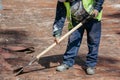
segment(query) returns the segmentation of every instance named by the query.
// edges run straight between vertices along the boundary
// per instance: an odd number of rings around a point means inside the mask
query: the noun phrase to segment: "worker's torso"
[[[76,19],[76,20],[80,20],[84,17],[81,16],[84,16],[86,14],[90,14],[93,10],[95,6],[96,0],[76,0],[70,3],[71,7],[71,13],[72,17]],[[96,17],[96,19],[101,20],[102,13],[98,13],[100,14]]]
[[[73,18],[80,21],[81,20],[82,20],[84,15],[87,13],[83,6],[82,0],[76,0],[72,2],[71,2],[70,6],[71,4],[71,12],[72,18]]]

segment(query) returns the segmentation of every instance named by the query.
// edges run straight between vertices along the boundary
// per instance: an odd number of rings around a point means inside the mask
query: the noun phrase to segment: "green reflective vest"
[[[67,14],[67,19],[69,23],[68,24],[68,29],[71,30],[73,28],[72,21],[71,13],[70,4],[69,2],[64,2],[65,8],[66,6]]]
[[[92,8],[95,2],[95,0],[82,0],[83,4],[84,7],[87,12],[90,13],[90,11]],[[95,18],[98,19],[98,21],[100,21],[102,17],[102,12],[103,11],[99,12],[98,16]]]
[[[64,2],[65,8],[66,6],[67,14],[67,18],[69,23],[68,28],[69,30],[73,28],[72,24],[71,15],[71,11],[70,7],[71,9],[70,4],[69,2]],[[93,6],[95,2],[94,0],[82,0],[83,6],[88,13],[92,12],[91,11],[92,8],[93,10]],[[98,19],[98,21],[100,21],[102,17],[102,12],[103,11],[99,12],[98,16],[95,18]]]

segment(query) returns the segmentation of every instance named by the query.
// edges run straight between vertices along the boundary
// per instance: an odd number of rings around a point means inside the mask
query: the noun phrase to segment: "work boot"
[[[87,67],[86,69],[86,73],[89,75],[91,75],[95,74],[95,68],[93,67]]]
[[[69,66],[65,64],[62,64],[56,68],[56,72],[57,71],[61,72],[66,70],[70,68]]]
[[[85,74],[91,75],[95,74],[95,68],[93,67],[82,66],[82,69],[87,73]]]

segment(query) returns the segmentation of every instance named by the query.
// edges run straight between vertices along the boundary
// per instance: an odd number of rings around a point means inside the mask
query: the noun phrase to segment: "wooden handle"
[[[68,32],[63,36],[59,39],[58,43],[59,43],[68,36],[80,27],[82,26],[82,23],[79,23],[78,25],[73,28],[73,29]],[[42,52],[35,57],[38,59],[43,55],[53,48],[53,47],[57,45],[55,41],[54,43],[47,48]]]

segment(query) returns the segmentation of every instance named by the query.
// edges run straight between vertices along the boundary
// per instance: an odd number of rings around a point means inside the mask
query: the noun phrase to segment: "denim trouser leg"
[[[98,50],[100,41],[101,33],[101,22],[100,22],[96,20],[91,20],[90,22],[86,23],[87,25],[86,24],[87,35],[87,39],[88,47],[89,51],[86,58],[87,58],[86,62],[86,66],[91,67],[95,67],[98,59],[97,60],[98,56]]]
[[[85,28],[81,27],[79,29],[75,31],[69,36],[67,48],[65,53],[63,57],[63,63],[66,64],[71,67],[72,65],[73,67],[74,61],[75,63],[74,59],[76,56],[78,52],[82,38],[83,37],[84,29]]]
[[[63,63],[67,64],[69,66],[73,66],[74,62],[75,62],[74,59],[78,52],[82,39],[84,31],[85,28],[87,32],[87,36],[88,50],[89,50],[86,59],[87,57],[86,62],[86,64],[84,65],[91,67],[95,67],[98,59],[98,50],[100,41],[101,33],[101,22],[98,21],[94,19],[93,19],[89,21],[84,24],[83,27],[81,27],[70,35],[69,38],[67,48],[63,58]]]

